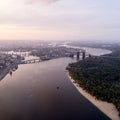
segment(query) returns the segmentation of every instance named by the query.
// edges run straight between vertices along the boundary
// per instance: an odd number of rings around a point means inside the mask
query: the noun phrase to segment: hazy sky
[[[0,0],[0,40],[120,40],[120,0]]]

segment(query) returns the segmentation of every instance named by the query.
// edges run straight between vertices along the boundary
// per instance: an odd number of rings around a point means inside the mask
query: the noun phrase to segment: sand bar
[[[75,83],[75,79],[74,81],[69,75],[69,74],[68,72],[68,76],[71,81],[79,92],[92,103],[99,109],[104,113],[110,118],[113,120],[120,120],[120,117],[118,116],[118,112],[114,105],[111,103],[106,102],[99,100],[95,99],[95,97],[91,95],[81,88],[78,84],[79,83]]]

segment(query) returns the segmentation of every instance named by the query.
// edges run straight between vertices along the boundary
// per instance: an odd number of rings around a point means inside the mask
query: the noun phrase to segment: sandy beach
[[[106,102],[99,100],[95,99],[95,97],[91,95],[84,90],[76,83],[75,82],[69,75],[69,74],[68,72],[68,76],[70,80],[74,85],[79,92],[92,103],[99,109],[104,113],[110,118],[113,120],[120,120],[120,117],[118,116],[118,112],[114,105],[111,103]]]

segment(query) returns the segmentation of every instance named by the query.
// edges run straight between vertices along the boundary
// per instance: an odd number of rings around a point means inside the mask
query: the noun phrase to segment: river
[[[65,68],[68,64],[69,63],[77,61],[75,59],[67,58],[58,58],[60,59],[56,59],[42,62],[34,64],[20,65],[19,66],[17,70],[10,77],[9,73],[1,82],[0,80],[0,120],[110,120],[109,118],[100,111],[92,104],[79,93],[69,79],[66,72]],[[59,86],[59,89],[57,89],[57,86]],[[103,52],[104,54],[104,49]]]

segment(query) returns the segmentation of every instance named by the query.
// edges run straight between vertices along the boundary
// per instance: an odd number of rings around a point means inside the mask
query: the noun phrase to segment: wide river
[[[59,58],[61,59],[56,59],[38,63],[35,64],[19,65],[18,69],[10,76],[9,74],[1,81],[0,82],[0,120],[110,120],[109,118],[100,111],[92,104],[85,98],[80,94],[74,86],[69,79],[66,71],[65,68],[68,64],[68,63],[75,62],[75,59],[67,58]],[[59,85],[59,89],[55,88]],[[103,55],[105,53],[104,49],[103,51]]]

